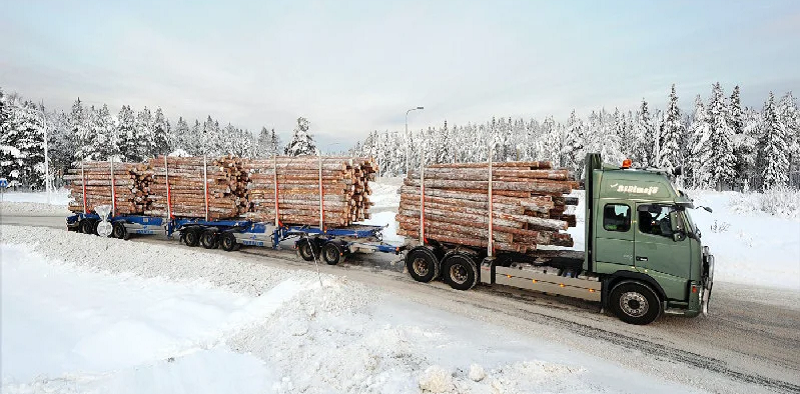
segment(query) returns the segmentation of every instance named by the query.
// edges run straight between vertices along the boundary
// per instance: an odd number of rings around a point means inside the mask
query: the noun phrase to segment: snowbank
[[[25,202],[32,203],[47,204],[47,196],[46,192],[15,192],[5,192],[3,196],[3,201],[8,202]],[[63,188],[51,191],[50,196],[50,204],[58,206],[66,206],[70,200],[69,195],[69,191]]]
[[[18,215],[41,216],[67,216],[72,214],[66,207],[66,205],[56,205],[43,203],[29,202],[0,202],[0,216],[5,215]]]
[[[383,393],[408,392],[478,393],[503,392],[688,392],[689,387],[677,386],[546,341],[520,335],[503,328],[409,302],[396,300],[377,290],[335,276],[280,269],[202,251],[89,236],[58,230],[5,226],[0,227],[3,276],[3,392],[274,392],[278,393],[311,392]]]

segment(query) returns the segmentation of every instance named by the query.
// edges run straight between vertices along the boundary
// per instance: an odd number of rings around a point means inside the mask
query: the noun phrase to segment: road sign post
[[[3,202],[4,200],[4,194],[5,190],[8,186],[8,182],[6,178],[0,178],[0,202]]]

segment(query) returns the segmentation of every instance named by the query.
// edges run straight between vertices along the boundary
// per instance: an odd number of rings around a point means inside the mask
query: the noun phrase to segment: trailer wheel
[[[222,249],[228,252],[233,251],[236,247],[237,243],[235,237],[233,233],[228,232],[223,234],[220,241],[220,245]]]
[[[118,239],[123,239],[126,231],[124,226],[121,222],[117,222],[112,225],[112,231],[111,236]]]
[[[315,256],[319,256],[320,252],[320,249],[316,242],[315,242],[310,238],[305,238],[298,241],[297,246],[299,254],[302,259],[306,261],[315,261]]]
[[[661,313],[661,304],[656,293],[646,285],[636,282],[625,281],[615,286],[610,293],[610,308],[615,315],[621,320],[627,323],[637,325],[646,325],[654,321]]]
[[[200,234],[200,230],[198,229],[190,229],[186,231],[184,239],[187,246],[194,247],[198,246],[199,242]]]
[[[328,242],[323,245],[321,252],[324,261],[329,265],[335,265],[339,263],[343,258],[344,254],[342,247],[338,243],[334,242]]]
[[[442,263],[444,280],[454,289],[461,290],[468,290],[475,286],[477,282],[477,266],[475,262],[470,256],[459,253],[456,253],[446,256]]]
[[[429,282],[439,276],[440,266],[439,260],[431,248],[424,246],[417,246],[409,251],[406,255],[406,267],[411,277],[418,282]]]
[[[212,249],[218,247],[218,234],[213,230],[205,230],[201,236],[200,241],[203,247],[207,249]]]
[[[88,219],[86,219],[82,221],[81,226],[81,232],[87,234],[93,234],[94,232],[94,220]]]

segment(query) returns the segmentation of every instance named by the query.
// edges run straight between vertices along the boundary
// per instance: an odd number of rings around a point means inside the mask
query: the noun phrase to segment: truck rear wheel
[[[615,315],[621,320],[627,323],[637,325],[646,325],[654,321],[661,313],[661,304],[656,293],[646,285],[636,282],[624,282],[615,286],[611,292],[610,297],[610,308]]]
[[[440,264],[439,260],[431,248],[424,246],[417,246],[409,251],[406,255],[406,267],[411,277],[418,282],[429,282],[439,276],[440,268]]]
[[[477,265],[473,259],[468,255],[457,253],[446,255],[442,263],[443,269],[443,278],[453,289],[462,290],[468,290],[475,286],[477,282]]]
[[[217,233],[213,230],[205,230],[202,234],[200,241],[204,248],[208,249],[212,249],[218,247],[218,237]]]
[[[324,261],[329,265],[335,265],[339,263],[343,258],[343,250],[340,245],[335,242],[328,242],[323,245],[321,252]]]

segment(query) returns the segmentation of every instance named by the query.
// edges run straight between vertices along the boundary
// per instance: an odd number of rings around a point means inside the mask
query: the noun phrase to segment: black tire
[[[200,236],[201,230],[197,229],[190,229],[186,231],[184,239],[187,246],[194,247],[198,246],[200,240]]]
[[[344,256],[344,252],[342,248],[338,243],[332,242],[328,242],[322,246],[321,254],[323,259],[328,265],[335,265],[342,261]]]
[[[85,219],[81,224],[81,232],[85,234],[94,234],[95,232],[95,221],[90,219]]]
[[[74,231],[78,233],[83,233],[83,226],[84,222],[79,220],[77,223],[77,224]]]
[[[314,241],[309,238],[307,238],[299,241],[297,245],[299,255],[303,260],[308,261],[315,261],[315,256],[319,257],[320,253],[320,249],[318,245]]]
[[[627,323],[637,325],[646,325],[658,318],[662,311],[662,307],[658,296],[649,286],[636,282],[623,282],[614,287],[611,292],[609,301],[611,311],[621,320]]]
[[[222,235],[219,242],[221,248],[228,252],[235,250],[237,243],[235,237],[233,233],[227,232]]]
[[[112,230],[111,237],[119,239],[124,239],[127,231],[126,230],[122,222],[117,222],[112,225]]]
[[[200,238],[200,241],[203,247],[207,249],[213,249],[218,247],[218,234],[213,230],[204,230]]]
[[[476,285],[478,276],[477,265],[471,255],[459,253],[453,253],[445,256],[442,262],[443,271],[442,275],[444,279],[453,289],[462,290],[468,290]]]
[[[432,248],[425,246],[417,246],[406,253],[406,267],[411,277],[418,282],[429,282],[434,279],[438,278],[440,270],[440,262]]]

